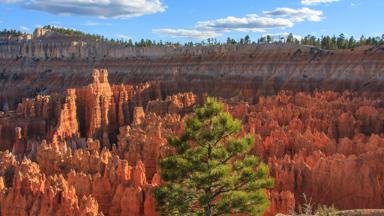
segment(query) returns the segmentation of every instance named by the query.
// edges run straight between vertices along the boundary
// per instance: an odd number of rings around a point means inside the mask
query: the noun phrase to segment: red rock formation
[[[294,208],[295,210],[295,198],[291,191],[285,191],[279,192],[273,191],[270,193],[270,197],[269,197],[271,201],[269,209],[263,214],[266,215],[273,215],[277,212],[291,213]]]
[[[344,138],[342,137],[347,137],[351,138],[353,135],[356,128],[356,122],[354,116],[352,115],[353,114],[349,112],[347,113],[343,113],[338,117],[337,122],[338,136],[336,137]]]
[[[60,112],[57,127],[54,132],[54,136],[56,136],[60,139],[70,138],[74,136],[78,136],[79,134],[79,129],[77,117],[76,96],[76,90],[74,89],[68,89],[66,93],[66,100]]]
[[[365,153],[358,156],[352,155],[348,157],[341,155],[335,155],[327,156],[320,154],[315,154],[305,159],[301,156],[295,157],[292,161],[287,158],[281,161],[270,162],[270,166],[273,167],[272,172],[275,176],[278,190],[287,190],[295,192],[295,197],[299,202],[303,202],[303,194],[310,198],[317,205],[325,204],[326,205],[334,205],[338,208],[342,209],[353,208],[379,208],[383,205],[381,197],[379,197],[383,190],[382,186],[383,182],[382,178],[383,174],[381,170],[382,163],[376,159],[382,157],[384,149],[382,148],[378,151]]]
[[[182,133],[184,119],[192,109],[205,98],[206,94],[181,93],[169,97],[169,93],[175,91],[186,92],[179,86],[163,89],[163,83],[149,82],[138,85],[109,85],[106,70],[94,70],[92,83],[82,88],[71,88],[64,92],[22,100],[17,111],[0,112],[0,146],[2,150],[12,150],[16,157],[6,152],[0,152],[0,207],[2,214],[52,214],[97,215],[101,211],[105,215],[157,215],[151,189],[159,184],[158,160],[173,150],[167,146],[167,137]],[[225,99],[225,110],[243,122],[242,132],[254,134],[256,144],[250,153],[257,155],[270,166],[270,173],[276,180],[275,188],[268,193],[271,201],[271,206],[266,215],[272,215],[278,212],[289,213],[303,203],[303,193],[316,205],[334,205],[337,209],[360,208],[383,208],[384,204],[380,196],[383,192],[384,179],[381,159],[384,153],[384,112],[381,94],[362,94],[354,92],[316,92],[312,93],[283,91],[276,95],[256,98],[249,89],[243,89],[237,97]],[[265,91],[275,91],[268,87]],[[233,91],[234,86],[227,86]],[[17,203],[11,210],[12,203]]]
[[[252,103],[257,102],[258,96],[276,94],[279,90],[312,91],[316,89],[337,91],[354,90],[361,92],[382,92],[383,82],[379,79],[371,79],[380,76],[384,55],[382,46],[368,47],[363,46],[352,50],[319,50],[313,47],[290,44],[241,45],[205,46],[188,47],[156,46],[142,48],[125,46],[85,37],[59,35],[50,33],[46,34],[38,33],[34,37],[26,39],[30,36],[0,38],[1,45],[0,52],[0,87],[0,109],[6,108],[15,109],[21,98],[32,97],[40,93],[62,92],[69,88],[78,88],[88,84],[89,68],[96,67],[107,67],[111,73],[109,78],[114,83],[129,83],[134,85],[151,80],[160,81],[163,98],[176,93],[192,91],[199,96],[207,91],[211,95],[228,98],[238,96],[248,102]]]
[[[360,208],[380,208],[384,205],[377,195],[382,193],[382,172],[378,170],[382,163],[373,158],[380,158],[383,150],[382,121],[381,117],[383,110],[379,101],[348,92],[341,94],[327,92],[311,94],[303,93],[293,94],[289,92],[283,92],[277,96],[261,97],[258,104],[249,106],[247,115],[243,116],[245,129],[256,135],[255,147],[252,152],[269,161],[272,176],[276,179],[275,189],[271,193],[271,208],[267,214],[273,214],[277,212],[289,213],[295,206],[297,207],[304,202],[303,195],[312,200],[315,205],[334,205],[337,209]],[[235,105],[228,110],[237,116],[243,105]],[[285,198],[280,197],[283,192]]]
[[[93,82],[85,88],[81,89],[79,93],[80,97],[84,104],[84,117],[85,125],[86,137],[93,138],[97,138],[101,140],[102,146],[110,146],[108,137],[109,129],[109,115],[112,99],[112,92],[111,87],[108,81],[108,74],[106,70],[101,70],[95,69],[92,74]]]
[[[22,129],[20,127],[16,127],[15,130],[15,144],[14,142],[12,153],[17,156],[20,157],[22,157],[25,151],[25,144],[22,139],[23,139],[22,133]]]
[[[139,107],[147,104],[149,100],[155,99],[161,97],[158,83],[154,82],[146,83],[137,86],[125,85],[116,85],[111,86],[108,82],[108,73],[105,69],[99,70],[93,70],[92,83],[85,87],[76,89],[69,89],[63,94],[55,94],[48,96],[38,96],[33,99],[25,99],[20,103],[16,112],[9,112],[0,116],[0,148],[3,150],[12,149],[15,142],[15,134],[14,129],[18,127],[22,128],[24,139],[30,142],[29,146],[26,150],[26,154],[32,150],[32,146],[44,139],[49,141],[56,140],[65,140],[70,143],[72,148],[85,147],[85,142],[79,137],[91,138],[100,140],[101,146],[110,148],[112,142],[116,142],[117,129],[121,126],[130,124],[131,121],[140,119],[139,115],[144,115],[143,111],[134,115],[134,112],[139,111]]]
[[[145,165],[139,160],[135,162],[135,166],[129,166],[128,161],[119,159],[120,158],[104,148],[100,153],[98,147],[87,150],[70,150],[70,148],[65,148],[65,143],[51,144],[44,143],[40,145],[38,153],[38,162],[44,172],[51,175],[62,173],[66,174],[66,179],[69,185],[74,187],[77,197],[93,197],[103,213],[110,215],[155,215],[154,205],[154,201],[150,191],[152,187],[158,184],[155,179],[152,184],[148,182],[145,173]],[[145,213],[143,207],[145,204],[148,208]],[[90,139],[88,145],[94,145]]]
[[[79,200],[74,187],[70,186],[62,175],[46,177],[40,170],[38,165],[28,160],[24,160],[17,164],[13,164],[14,168],[12,184],[4,185],[4,178],[10,178],[10,176],[5,175],[0,177],[1,187],[0,199],[1,207],[0,205],[2,215],[79,215],[99,215],[98,204],[91,196],[84,196]],[[2,164],[2,169],[7,169],[7,165]]]
[[[127,159],[130,164],[136,164],[137,161],[144,161],[147,179],[152,179],[152,177],[158,170],[158,159],[165,153],[162,153],[162,148],[166,145],[168,137],[181,132],[180,131],[182,126],[180,115],[172,115],[166,114],[163,118],[151,112],[140,120],[140,124],[134,124],[131,126],[121,127],[118,137],[118,150],[120,157]]]
[[[192,93],[193,92],[190,92],[186,93],[180,93],[175,95],[169,96],[163,101],[158,100],[150,101],[147,106],[146,111],[147,112],[152,112],[162,116],[166,114],[185,114],[191,112],[194,105],[196,105],[197,101],[198,101],[197,96]]]
[[[361,125],[361,131],[366,134],[375,133],[380,134],[378,133],[382,133],[383,129],[383,118],[384,118],[383,114],[378,111],[375,107],[369,106],[361,106],[356,112],[356,116],[359,121],[360,119]]]
[[[133,115],[133,119],[132,124],[135,125],[141,125],[143,120],[144,120],[145,116],[145,114],[143,108],[144,107],[138,106],[140,107],[135,107],[134,110]]]

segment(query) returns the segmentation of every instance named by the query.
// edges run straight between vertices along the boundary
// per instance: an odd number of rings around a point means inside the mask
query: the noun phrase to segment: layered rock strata
[[[18,106],[17,110],[4,113],[0,117],[0,148],[3,150],[8,149],[12,149],[16,142],[18,146],[15,153],[22,155],[30,152],[32,148],[36,150],[36,145],[44,139],[49,141],[58,140],[66,140],[71,143],[73,147],[80,146],[84,146],[84,140],[79,137],[92,138],[100,140],[102,146],[111,147],[112,143],[116,143],[116,137],[119,127],[129,124],[139,118],[136,116],[138,107],[145,107],[150,100],[159,99],[161,95],[159,83],[155,82],[151,82],[133,86],[131,85],[110,85],[108,81],[108,72],[104,69],[99,70],[97,69],[92,72],[92,82],[87,86],[79,88],[66,90],[64,94],[57,93],[43,96],[39,95],[32,99],[24,99]],[[189,101],[188,107],[195,101]]]
[[[138,48],[104,42],[84,37],[65,36],[37,31],[32,39],[8,38],[0,38],[0,111],[15,110],[17,105],[23,98],[34,97],[39,94],[51,94],[55,92],[62,92],[69,88],[77,88],[88,85],[90,72],[93,68],[109,68],[109,78],[112,83],[128,83],[134,85],[149,81],[160,81],[163,97],[183,92],[192,92],[199,96],[207,91],[214,96],[228,97],[239,96],[250,102],[256,102],[258,95],[274,95],[281,90],[303,91],[326,90],[340,91],[349,90],[363,92],[379,92],[383,90],[383,80],[381,74],[384,67],[384,50],[382,46],[372,47],[361,47],[351,50],[320,50],[314,47],[289,44],[241,45],[207,46],[185,47],[159,46]]]
[[[137,85],[109,85],[107,70],[94,70],[91,83],[84,87],[69,89],[64,92],[22,100],[17,110],[0,113],[0,162],[0,206],[2,214],[30,215],[56,212],[60,215],[99,215],[157,215],[151,189],[160,183],[158,160],[174,151],[166,144],[169,137],[181,134],[184,129],[184,121],[194,107],[203,102],[207,94],[197,95],[191,92],[180,92],[174,95],[167,95],[160,82],[150,82]],[[382,158],[384,153],[384,110],[383,95],[379,93],[318,91],[310,92],[281,91],[276,95],[258,97],[256,102],[248,91],[241,91],[236,97],[221,99],[225,104],[225,110],[242,121],[242,133],[252,133],[255,138],[255,144],[250,154],[258,155],[270,168],[270,173],[275,179],[275,188],[267,193],[271,202],[270,208],[265,214],[290,213],[305,203],[304,196],[311,200],[314,206],[333,205],[338,209],[365,208],[383,208],[384,178]],[[18,203],[17,208],[11,209],[13,201]]]

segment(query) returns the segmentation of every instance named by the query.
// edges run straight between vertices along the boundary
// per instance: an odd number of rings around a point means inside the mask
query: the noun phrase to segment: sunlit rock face
[[[290,213],[304,203],[304,195],[316,206],[333,205],[338,209],[371,208],[384,208],[383,200],[384,170],[382,159],[384,152],[384,121],[383,84],[380,74],[384,66],[384,50],[380,47],[361,47],[353,50],[325,51],[303,46],[290,45],[232,46],[181,48],[164,47],[142,48],[127,48],[81,38],[68,38],[37,32],[31,39],[21,38],[0,46],[0,215],[156,215],[155,201],[151,193],[152,188],[160,184],[158,160],[174,151],[167,144],[167,138],[183,133],[185,118],[209,96],[220,97],[227,111],[242,122],[242,134],[251,133],[255,138],[254,148],[250,151],[270,166],[270,173],[275,179],[275,188],[267,192],[270,199],[270,207],[265,214]]]
[[[197,95],[191,92],[181,92],[170,96],[163,95],[162,87],[157,81],[135,85],[109,85],[107,69],[94,69],[91,83],[83,87],[69,89],[63,92],[50,95],[39,95],[31,99],[23,99],[16,110],[0,114],[1,160],[0,168],[1,212],[6,215],[13,214],[23,215],[34,214],[44,215],[52,213],[86,215],[157,215],[154,199],[150,191],[153,187],[160,184],[158,160],[173,151],[167,144],[167,138],[183,133],[185,119],[209,94]],[[304,202],[304,195],[318,205],[333,205],[339,209],[362,208],[382,208],[384,167],[381,159],[384,153],[384,110],[381,93],[370,94],[347,91],[342,93],[326,91],[312,93],[284,91],[272,96],[261,96],[254,104],[243,91],[236,97],[223,99],[225,110],[243,122],[242,133],[252,133],[256,140],[250,154],[255,154],[270,167],[270,173],[275,179],[275,188],[268,192],[271,204],[265,215],[272,215],[278,212],[289,213]]]
[[[109,72],[109,80],[113,85],[122,83],[136,85],[150,81],[156,81],[160,82],[163,98],[182,92],[192,92],[199,96],[205,93],[226,98],[238,96],[252,103],[257,101],[258,96],[276,94],[282,90],[286,90],[312,92],[316,90],[329,90],[338,91],[351,90],[361,92],[379,92],[383,90],[383,81],[380,75],[384,66],[384,47],[359,47],[353,50],[319,50],[313,47],[288,44],[245,45],[234,45],[186,47],[159,46],[139,48],[108,43],[84,37],[69,36],[62,36],[38,31],[30,40],[24,39],[0,38],[0,106],[0,110],[15,110],[23,98],[30,98],[40,94],[50,94],[64,91],[70,88],[77,88],[88,85],[92,80],[91,75],[93,68],[107,68]]]

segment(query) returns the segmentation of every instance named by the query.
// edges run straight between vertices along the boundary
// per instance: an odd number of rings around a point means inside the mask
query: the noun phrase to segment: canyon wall
[[[167,138],[183,133],[185,118],[208,96],[219,96],[227,111],[242,121],[242,134],[251,133],[255,138],[255,144],[250,154],[258,155],[270,168],[270,173],[275,179],[275,189],[267,191],[271,204],[265,215],[273,215],[278,212],[289,213],[303,205],[307,196],[315,206],[332,205],[339,209],[364,208],[384,208],[384,187],[384,169],[382,160],[384,153],[384,110],[383,91],[384,47],[360,47],[353,50],[326,51],[306,46],[283,44],[199,47],[167,47],[131,48],[79,37],[67,37],[39,32],[31,38],[0,38],[0,209],[2,215],[50,215],[53,211],[58,215],[157,215],[151,189],[160,183],[158,160],[173,151],[167,144]]]
[[[338,93],[334,92],[298,93],[282,92],[275,96],[261,97],[258,104],[248,106],[240,105],[235,105],[232,112],[243,119],[244,131],[255,134],[256,140],[253,152],[269,164],[271,175],[275,177],[275,187],[272,197],[277,193],[284,196],[277,198],[277,209],[296,203],[296,208],[305,202],[305,196],[315,206],[327,205],[334,206],[339,209],[364,208],[383,208],[384,200],[381,196],[383,192],[382,183],[384,174],[382,170],[383,163],[380,159],[383,153],[384,147],[383,125],[384,121],[383,96],[363,95],[353,92]]]
[[[54,212],[61,214],[116,215],[157,215],[151,189],[160,183],[158,160],[173,151],[167,144],[167,138],[181,134],[184,129],[184,119],[194,108],[205,100],[207,93],[201,96],[188,92],[165,96],[158,82],[150,82],[137,85],[110,85],[106,69],[95,69],[92,73],[92,82],[86,86],[70,89],[64,92],[22,100],[17,110],[1,113],[0,120],[1,162],[0,167],[1,212],[5,214],[48,214]],[[364,208],[383,208],[384,176],[382,158],[384,154],[384,107],[383,94],[347,91],[341,92],[326,91],[304,92],[282,91],[276,95],[259,97],[257,103],[248,102],[246,94],[240,92],[238,96],[222,100],[225,104],[225,110],[243,122],[242,133],[251,133],[255,138],[255,144],[250,153],[256,155],[270,167],[270,173],[275,179],[275,188],[267,192],[272,205],[264,215],[273,215],[278,212],[289,213],[303,205],[305,198],[310,199],[314,206],[333,205],[339,209]],[[16,209],[10,208],[16,199],[20,205]],[[56,203],[65,203],[63,208]]]
[[[241,95],[250,102],[255,102],[260,95],[272,95],[281,90],[303,91],[326,90],[341,91],[346,90],[375,92],[382,91],[383,81],[381,74],[384,69],[384,50],[383,46],[373,47],[359,47],[353,50],[320,50],[314,47],[289,44],[239,45],[184,47],[172,47],[168,46],[136,48],[103,42],[80,37],[56,36],[36,37],[29,40],[19,40],[3,39],[0,43],[0,110],[15,109],[22,98],[64,91],[69,88],[76,88],[87,85],[91,81],[90,72],[94,68],[107,68],[109,72],[109,80],[114,84],[124,83],[135,85],[145,82],[155,80],[160,82],[163,95],[168,95],[190,91],[200,96],[206,92],[216,96],[231,97]]]
[[[58,93],[44,96],[39,95],[31,99],[24,99],[19,103],[16,111],[2,112],[0,116],[0,150],[13,149],[14,154],[21,156],[31,151],[35,152],[36,145],[44,139],[51,141],[58,140],[60,141],[65,140],[69,142],[74,146],[85,146],[85,140],[80,137],[92,138],[100,140],[102,146],[111,147],[112,142],[117,142],[116,137],[119,127],[130,124],[136,117],[135,109],[138,107],[146,107],[148,102],[152,100],[160,100],[161,96],[159,83],[155,82],[150,82],[137,85],[110,85],[108,81],[108,73],[105,69],[99,70],[95,69],[92,73],[92,82],[87,86],[74,89],[68,89],[62,94]]]
[[[64,93],[37,97],[23,100],[16,111],[1,113],[0,120],[0,145],[3,151],[0,152],[0,205],[1,215],[99,215],[109,215],[156,216],[155,201],[151,193],[152,188],[160,183],[157,160],[167,152],[167,137],[181,132],[183,122],[179,112],[187,114],[198,98],[191,93],[179,94],[160,100],[159,84],[155,82],[141,84],[136,86],[126,85],[110,85],[108,81],[108,72],[104,69],[95,69],[92,73],[92,82],[87,86],[68,90]],[[7,134],[13,129],[13,133]]]

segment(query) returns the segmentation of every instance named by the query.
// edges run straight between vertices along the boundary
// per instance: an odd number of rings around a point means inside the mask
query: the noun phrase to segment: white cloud
[[[200,21],[191,29],[174,29],[170,28],[158,29],[154,29],[153,32],[174,37],[206,38],[220,36],[224,33],[235,31],[242,32],[265,32],[272,29],[284,29],[293,27],[295,23],[299,22],[308,21],[317,22],[322,20],[323,11],[313,10],[305,7],[297,9],[287,8],[280,8],[270,11],[263,11],[263,16],[259,16],[255,14],[249,14],[243,17],[237,17],[231,16],[224,18],[204,21]]]
[[[23,1],[21,0],[0,0],[0,3],[17,3]]]
[[[17,3],[25,8],[47,12],[59,15],[67,15],[90,16],[104,18],[126,18],[162,12],[164,12],[166,8],[160,0],[0,0],[0,3]]]
[[[152,31],[157,34],[163,35],[167,35],[176,38],[184,38],[201,39],[212,38],[220,36],[220,34],[212,31],[202,31],[194,29],[178,29],[165,28],[161,29],[153,29]]]
[[[122,34],[116,34],[116,37],[119,39],[127,40],[132,39],[130,36]]]
[[[205,21],[201,21],[196,24],[194,28],[190,29],[174,29],[170,28],[154,29],[153,32],[158,34],[171,36],[172,37],[190,38],[201,39],[212,38],[220,36],[225,32],[237,31],[244,32],[264,32],[268,29],[273,28],[284,28],[291,27],[295,24],[288,19],[282,18],[260,17],[254,14],[250,14],[240,18],[231,16],[225,18]]]
[[[289,8],[277,8],[271,11],[263,11],[263,14],[267,16],[274,16],[287,18],[293,22],[311,21],[316,22],[320,21],[323,19],[322,14],[323,16],[323,12],[318,10],[314,10],[309,8],[304,7],[304,8],[297,9]]]
[[[21,26],[19,27],[20,29],[21,30],[25,32],[29,31],[31,29],[25,26]]]
[[[196,28],[201,29],[221,32],[222,31],[226,32],[229,31],[239,31],[248,32],[252,31],[257,32],[264,32],[268,28],[283,28],[292,27],[294,23],[288,19],[282,18],[260,17],[254,14],[250,14],[241,18],[230,16],[225,18],[205,21],[201,21],[197,23]]]
[[[317,5],[323,3],[328,3],[337,2],[340,0],[301,0],[301,3],[304,5]]]

